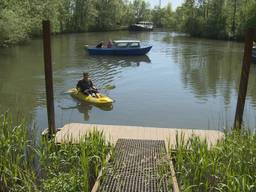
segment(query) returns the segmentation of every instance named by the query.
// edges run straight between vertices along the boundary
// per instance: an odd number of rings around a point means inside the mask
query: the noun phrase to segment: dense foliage
[[[176,30],[182,31],[191,34],[192,36],[205,37],[219,39],[243,39],[245,29],[249,27],[256,27],[256,0],[185,0],[182,6],[177,8],[175,15],[175,23]]]
[[[240,132],[234,131],[234,132],[226,134],[225,138],[216,145],[209,149],[207,143],[196,137],[191,138],[188,142],[184,142],[184,137],[180,137],[177,146],[177,150],[174,151],[176,174],[182,191],[187,192],[221,191],[226,192],[241,192],[239,191],[247,192],[256,191],[256,134],[245,131]]]
[[[248,26],[256,26],[256,0],[185,0],[183,4],[174,12],[169,4],[164,8],[157,6],[152,8],[146,0],[43,0],[22,0],[18,1],[14,0],[0,0],[0,45],[15,44],[25,41],[31,37],[41,34],[41,23],[42,19],[50,19],[52,23],[54,33],[75,32],[98,31],[104,31],[121,29],[133,23],[143,20],[152,20],[155,26],[183,32],[187,33],[194,36],[223,39],[243,39],[244,31]]]
[[[24,0],[20,1],[12,0],[0,0],[0,45],[15,44],[25,41],[31,37],[34,36],[40,35],[41,31],[41,23],[42,19],[50,19],[52,24],[52,30],[54,33],[73,32],[98,31],[115,30],[120,28],[124,25],[128,25],[141,20],[151,20],[151,13],[149,8],[149,4],[142,0],[136,0],[132,2],[125,0],[43,0]]]
[[[97,176],[106,159],[106,156],[110,149],[110,146],[106,143],[102,134],[96,131],[90,133],[85,137],[83,142],[75,145],[68,144],[56,145],[53,140],[44,139],[39,143],[39,142],[35,135],[25,126],[25,122],[23,120],[18,126],[14,125],[11,118],[7,114],[0,117],[0,191],[17,191],[21,192],[38,191],[90,191],[90,189],[94,183]]]

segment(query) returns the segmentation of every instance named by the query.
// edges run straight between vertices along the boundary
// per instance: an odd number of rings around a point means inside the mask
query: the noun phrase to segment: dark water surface
[[[59,128],[67,123],[72,122],[149,126],[208,129],[221,129],[232,126],[235,111],[243,51],[243,44],[234,42],[217,41],[191,38],[177,34],[165,32],[139,33],[119,32],[111,32],[107,33],[94,33],[76,34],[55,36],[52,40],[54,77],[56,123]],[[8,110],[15,115],[25,115],[31,117],[41,130],[47,127],[47,122],[42,51],[42,40],[38,39],[30,41],[29,45],[0,49],[0,112]],[[101,40],[110,39],[139,39],[144,43],[153,45],[152,49],[147,56],[139,57],[124,57],[90,56],[83,49],[83,44],[94,44]],[[115,89],[101,91],[115,100],[112,109],[103,110],[94,106],[82,103],[63,93],[74,86],[84,70],[90,72],[94,83],[100,88],[106,85],[114,85]],[[253,129],[256,123],[256,67],[252,64],[245,114],[246,124]]]

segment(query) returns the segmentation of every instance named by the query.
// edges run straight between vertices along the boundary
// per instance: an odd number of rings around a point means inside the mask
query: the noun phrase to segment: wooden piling
[[[253,28],[249,28],[246,33],[245,39],[244,54],[242,68],[240,82],[238,97],[236,110],[234,124],[234,128],[241,129],[241,128],[243,121],[243,115],[246,97],[248,84],[250,68],[251,63],[252,59],[252,54],[253,40],[255,33],[255,29]]]
[[[46,90],[47,108],[48,124],[49,132],[49,136],[51,136],[56,133],[55,122],[54,105],[53,86],[52,67],[51,48],[51,37],[50,26],[50,22],[49,20],[45,20],[42,22],[43,28],[43,40],[44,58],[44,62],[45,78]]]

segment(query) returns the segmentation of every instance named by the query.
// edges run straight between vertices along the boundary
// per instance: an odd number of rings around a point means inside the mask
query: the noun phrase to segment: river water
[[[166,32],[134,33],[123,32],[94,33],[74,34],[54,36],[52,40],[54,87],[56,122],[57,127],[61,127],[67,123],[73,122],[107,124],[167,127],[203,129],[220,129],[229,128],[233,125],[243,52],[243,43],[198,39],[179,34]],[[24,116],[29,117],[41,131],[47,127],[47,121],[42,46],[42,39],[34,39],[26,45],[0,49],[0,112],[8,111],[15,116]],[[106,40],[110,39],[139,39],[145,44],[150,44],[154,46],[146,56],[134,57],[89,56],[83,48],[84,44],[95,44],[101,40]],[[111,90],[102,89],[101,91],[115,100],[112,108],[102,109],[76,100],[64,93],[69,89],[75,86],[77,81],[81,78],[82,72],[89,72],[95,84],[100,88],[109,85],[116,87]],[[250,75],[249,88],[244,117],[246,125],[254,129],[256,122],[256,67],[252,65]]]

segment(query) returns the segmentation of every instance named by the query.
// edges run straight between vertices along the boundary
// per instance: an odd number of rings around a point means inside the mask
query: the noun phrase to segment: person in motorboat
[[[103,41],[100,42],[100,43],[96,45],[96,48],[103,48]]]
[[[77,89],[78,90],[89,96],[89,95],[95,97],[99,98],[100,97],[99,93],[97,89],[92,82],[92,79],[91,81],[89,73],[85,73],[84,71],[83,75],[83,79],[79,80],[76,87]]]
[[[107,48],[112,48],[113,44],[111,40],[110,39],[107,45]]]

